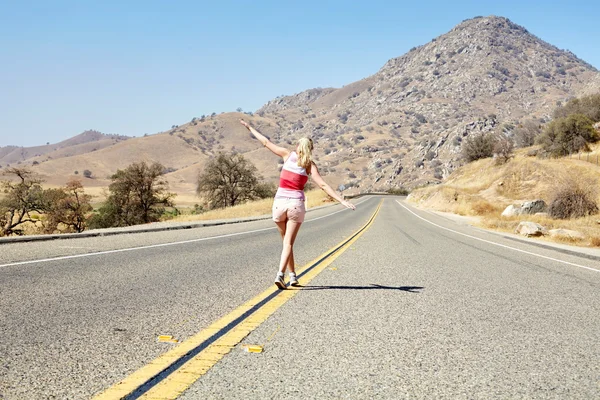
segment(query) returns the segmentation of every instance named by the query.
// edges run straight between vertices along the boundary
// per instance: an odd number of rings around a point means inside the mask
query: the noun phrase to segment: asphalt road
[[[372,226],[334,262],[335,269],[327,268],[242,342],[266,345],[263,354],[246,353],[237,347],[185,392],[183,399],[212,398],[537,398],[600,399],[600,261],[517,242],[405,206],[388,196]],[[0,358],[0,394],[7,399],[86,399],[124,378],[174,345],[156,342],[156,335],[168,334],[184,340],[271,285],[277,263],[281,240],[269,221],[171,232],[0,246]],[[359,229],[373,213],[380,200],[374,197],[357,201],[357,210],[337,212],[340,206],[315,211],[302,228],[295,247],[297,264],[304,265]],[[75,256],[99,250],[106,253],[82,257],[14,265],[9,264],[68,254]],[[127,251],[133,246],[158,246]]]

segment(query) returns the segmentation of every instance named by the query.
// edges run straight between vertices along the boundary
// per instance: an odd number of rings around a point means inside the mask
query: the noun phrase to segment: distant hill
[[[89,130],[82,133],[71,138],[55,144],[49,144],[32,147],[22,147],[12,146],[0,147],[0,166],[33,160],[48,159],[59,158],[88,153],[94,151],[110,146],[118,142],[129,139],[129,137],[120,135],[104,134],[93,130]]]
[[[85,185],[107,186],[109,174],[138,160],[160,161],[166,168],[174,190],[193,196],[197,173],[209,158],[221,151],[237,151],[243,153],[255,164],[266,179],[275,180],[278,174],[277,158],[261,147],[238,122],[241,117],[246,119],[277,143],[291,147],[301,136],[311,136],[316,142],[316,159],[321,171],[335,187],[342,184],[351,192],[403,186],[411,187],[441,181],[462,164],[460,154],[461,142],[472,133],[501,130],[506,134],[526,118],[547,122],[557,105],[573,97],[600,91],[600,74],[595,68],[568,51],[559,49],[529,33],[526,29],[503,17],[489,16],[465,20],[447,33],[396,58],[390,60],[374,75],[340,88],[317,88],[271,100],[251,116],[239,112],[200,117],[167,131],[144,137],[127,139],[86,132],[60,144],[30,148],[0,147],[0,165],[20,163],[31,165],[50,182],[59,183],[85,169],[91,170],[96,179],[83,181]]]

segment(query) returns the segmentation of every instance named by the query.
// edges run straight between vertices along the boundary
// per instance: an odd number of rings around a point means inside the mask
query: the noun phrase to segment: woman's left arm
[[[324,180],[320,175],[317,166],[313,161],[311,168],[311,175],[316,184],[331,197],[333,198],[349,209],[355,210],[355,206],[351,203],[341,198]]]

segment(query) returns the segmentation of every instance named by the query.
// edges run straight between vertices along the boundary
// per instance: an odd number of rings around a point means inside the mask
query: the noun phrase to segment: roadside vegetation
[[[572,235],[554,236],[552,240],[590,246],[600,246],[600,166],[598,162],[600,151],[600,135],[598,122],[600,122],[600,94],[570,101],[555,111],[553,120],[543,127],[531,120],[511,131],[512,135],[498,133],[482,135],[469,139],[462,149],[464,158],[467,164],[456,170],[442,185],[417,189],[410,194],[409,200],[425,207],[461,215],[478,217],[479,223],[483,227],[513,232],[520,222],[527,221],[538,223],[548,230],[557,229],[569,229],[583,234],[576,237]],[[547,205],[545,212],[529,215],[501,216],[506,207],[538,199],[543,200]],[[511,141],[518,146],[517,150],[506,144],[499,145],[501,140]],[[511,149],[500,154],[498,148]]]
[[[90,196],[85,194],[80,181],[74,180],[68,182],[65,187],[60,188],[44,189],[42,185],[43,181],[26,168],[9,168],[4,173],[13,176],[14,180],[6,180],[1,182],[2,194],[0,201],[0,236],[23,235],[27,226],[32,227],[40,233],[52,233],[58,230],[69,232],[80,232],[86,229],[86,216],[91,211]]]
[[[216,219],[268,214],[276,188],[273,184],[263,182],[255,166],[240,154],[234,152],[229,154],[221,153],[208,163],[197,179],[197,193],[200,201],[190,210],[175,208],[175,194],[170,192],[168,182],[164,179],[165,167],[159,163],[149,164],[145,162],[134,163],[112,175],[105,199],[94,209],[91,204],[92,196],[85,192],[80,180],[73,180],[59,188],[43,188],[44,181],[27,168],[8,168],[3,171],[5,180],[1,181],[0,208],[0,236],[52,233],[82,232],[87,229],[93,229],[128,226],[174,219],[179,220]],[[324,196],[309,194],[310,204],[322,203]]]

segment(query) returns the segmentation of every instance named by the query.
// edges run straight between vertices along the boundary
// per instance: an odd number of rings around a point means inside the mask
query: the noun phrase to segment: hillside
[[[528,156],[525,149],[517,152],[514,158],[505,164],[498,165],[494,159],[489,158],[476,161],[463,166],[453,172],[443,184],[414,190],[410,195],[408,200],[424,208],[463,215],[481,217],[481,225],[490,228],[513,232],[519,221],[532,221],[540,223],[548,229],[560,228],[573,229],[585,234],[587,239],[579,242],[585,246],[591,239],[596,238],[595,246],[600,245],[600,232],[598,215],[568,220],[554,220],[545,216],[524,215],[513,217],[501,217],[501,213],[508,205],[521,203],[542,198],[549,205],[560,186],[577,184],[585,188],[593,188],[600,180],[600,145],[596,144],[590,154],[554,159],[543,159]],[[600,205],[600,192],[597,192],[595,201]]]
[[[317,88],[271,100],[251,116],[239,113],[229,113],[197,118],[168,131],[123,141],[112,138],[72,143],[68,146],[49,145],[32,148],[0,148],[0,166],[17,162],[31,165],[51,183],[60,184],[75,172],[90,169],[96,178],[83,182],[89,186],[105,186],[111,173],[137,160],[160,161],[170,172],[166,175],[176,191],[192,196],[195,188],[195,177],[206,161],[220,151],[236,151],[246,154],[268,181],[277,178],[277,159],[261,147],[238,122],[239,118],[246,119],[277,143],[291,147],[300,136],[311,136],[316,142],[316,159],[320,168],[334,187],[344,184],[348,193],[402,186],[412,187],[440,182],[462,164],[460,153],[461,143],[468,136],[479,132],[496,131],[510,135],[513,128],[526,119],[548,121],[556,104],[575,96],[600,91],[600,72],[570,52],[552,46],[505,18],[490,16],[465,20],[447,33],[396,58],[390,60],[374,75],[340,88]]]

